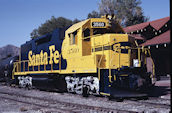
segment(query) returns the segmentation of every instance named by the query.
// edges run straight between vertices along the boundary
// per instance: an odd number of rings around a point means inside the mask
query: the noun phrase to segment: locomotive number
[[[105,27],[105,22],[92,22],[92,26],[95,27]]]
[[[68,54],[75,53],[79,52],[79,49],[77,48],[73,48],[68,50]]]

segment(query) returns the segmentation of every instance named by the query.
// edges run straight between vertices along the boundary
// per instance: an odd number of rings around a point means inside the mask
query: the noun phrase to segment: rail
[[[13,63],[12,78],[13,80],[14,78],[14,73],[17,72],[26,72],[35,71],[36,66],[37,67],[37,71],[41,71],[41,65],[43,68],[42,72],[43,71],[46,71],[47,70],[46,66],[47,66],[45,63],[42,65],[40,63],[36,65],[29,66],[29,60],[21,60],[23,61],[20,60]],[[54,65],[58,65],[57,64],[51,63],[50,66],[50,70],[47,71],[51,71],[51,72],[55,70],[54,68],[53,70]],[[61,72],[61,55],[60,53],[59,60],[59,64],[58,62],[59,68],[58,70]],[[50,57],[47,58],[50,59]],[[41,60],[40,58],[39,61]],[[30,68],[31,67],[33,68]]]

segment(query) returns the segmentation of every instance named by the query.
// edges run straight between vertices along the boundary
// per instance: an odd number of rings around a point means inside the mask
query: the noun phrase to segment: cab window
[[[93,35],[102,34],[104,34],[106,29],[100,28],[96,28],[94,29],[93,30]]]
[[[90,41],[89,35],[90,37],[90,29],[88,28],[84,30],[83,33],[83,37],[85,38],[84,41]],[[87,37],[89,38],[86,38]]]
[[[74,32],[69,34],[70,45],[76,44],[77,42],[77,31]]]

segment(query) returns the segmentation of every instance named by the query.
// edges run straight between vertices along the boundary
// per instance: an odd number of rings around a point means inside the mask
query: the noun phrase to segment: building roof
[[[159,30],[163,25],[169,21],[170,17],[164,17],[166,18],[162,18],[157,20],[152,21],[139,24],[138,24],[124,28],[124,31],[127,32],[132,32],[143,29],[149,25],[151,25],[154,29]]]
[[[143,46],[155,45],[159,44],[170,43],[170,30],[169,30],[164,33],[151,39],[146,41],[145,43],[141,44],[141,46],[145,45]]]
[[[149,22],[145,22],[145,23],[138,24],[127,27],[123,29],[124,31],[128,33],[128,32],[132,32],[143,29],[144,28],[149,25]]]
[[[150,22],[150,25],[157,30],[158,30],[166,23],[170,20],[170,17],[167,17],[163,18],[156,20]]]
[[[139,34],[127,34],[130,36],[136,38],[134,39],[143,40],[145,39]]]

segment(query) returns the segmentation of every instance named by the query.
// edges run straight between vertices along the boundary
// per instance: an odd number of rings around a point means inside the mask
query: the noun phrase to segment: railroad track
[[[166,104],[162,103],[159,103],[153,102],[149,100],[150,101],[144,101],[146,100],[142,101],[144,100],[140,101],[139,100],[137,101],[136,101],[127,100],[123,101],[129,104],[138,105],[143,105],[149,107],[150,106],[156,108],[161,108],[170,109],[170,107],[171,105],[167,103]]]
[[[59,101],[55,100],[43,99],[43,98],[27,96],[26,95],[22,95],[14,93],[4,92],[0,91],[0,98],[2,99],[6,99],[12,101],[18,102],[30,105],[32,105],[36,106],[40,108],[49,108],[57,111],[58,112],[64,112],[68,113],[69,111],[69,113],[74,112],[95,112],[102,113],[100,112],[105,113],[137,113],[133,111],[131,111],[123,110],[107,108],[95,106],[84,105],[80,104],[64,102]]]
[[[158,98],[153,97],[152,99],[152,97],[147,100],[139,100],[138,102],[152,104],[157,105],[161,105],[162,107],[166,107],[167,108],[171,106],[170,101],[172,100],[168,99]]]
[[[124,99],[123,103],[124,102],[130,104],[138,105],[142,105],[140,104],[147,106],[152,106],[156,108],[156,107],[159,108],[165,108],[170,109],[171,105],[171,100],[169,99],[160,98],[156,97],[150,97],[147,99],[134,99],[136,100]],[[96,100],[98,98],[92,97],[93,100]],[[112,103],[115,101],[108,101]],[[103,98],[102,100],[104,100]],[[114,100],[113,98],[112,100]]]
[[[44,98],[31,95],[23,95],[23,94],[18,92],[20,90],[19,88],[16,87],[11,90],[12,91],[0,90],[0,98],[4,98],[18,102],[16,101],[18,101],[22,103],[31,104],[37,106],[41,108],[50,108],[56,110],[54,111],[73,112],[98,112],[118,113],[141,113],[145,112],[150,113],[156,112],[157,113],[168,113],[170,110],[170,99],[156,98],[150,98],[146,100],[139,100],[135,101],[131,100],[124,100],[123,102],[119,102],[111,101],[106,98],[91,96],[86,99],[89,99],[91,101],[97,101],[97,100],[101,102],[99,105],[90,104],[86,104],[82,103],[78,104],[80,102],[75,101],[75,103],[71,102],[66,102],[50,98]],[[68,93],[67,94],[66,96],[71,96],[78,99],[83,99],[83,97],[76,95]],[[102,102],[106,104],[105,108],[103,104],[101,107],[101,105]],[[38,105],[41,101],[43,104]],[[122,106],[123,107],[118,107],[118,106]],[[17,93],[15,90],[17,89]],[[149,110],[153,110],[153,112],[151,111]],[[52,93],[55,94],[57,93]],[[35,101],[30,101],[33,100]]]

